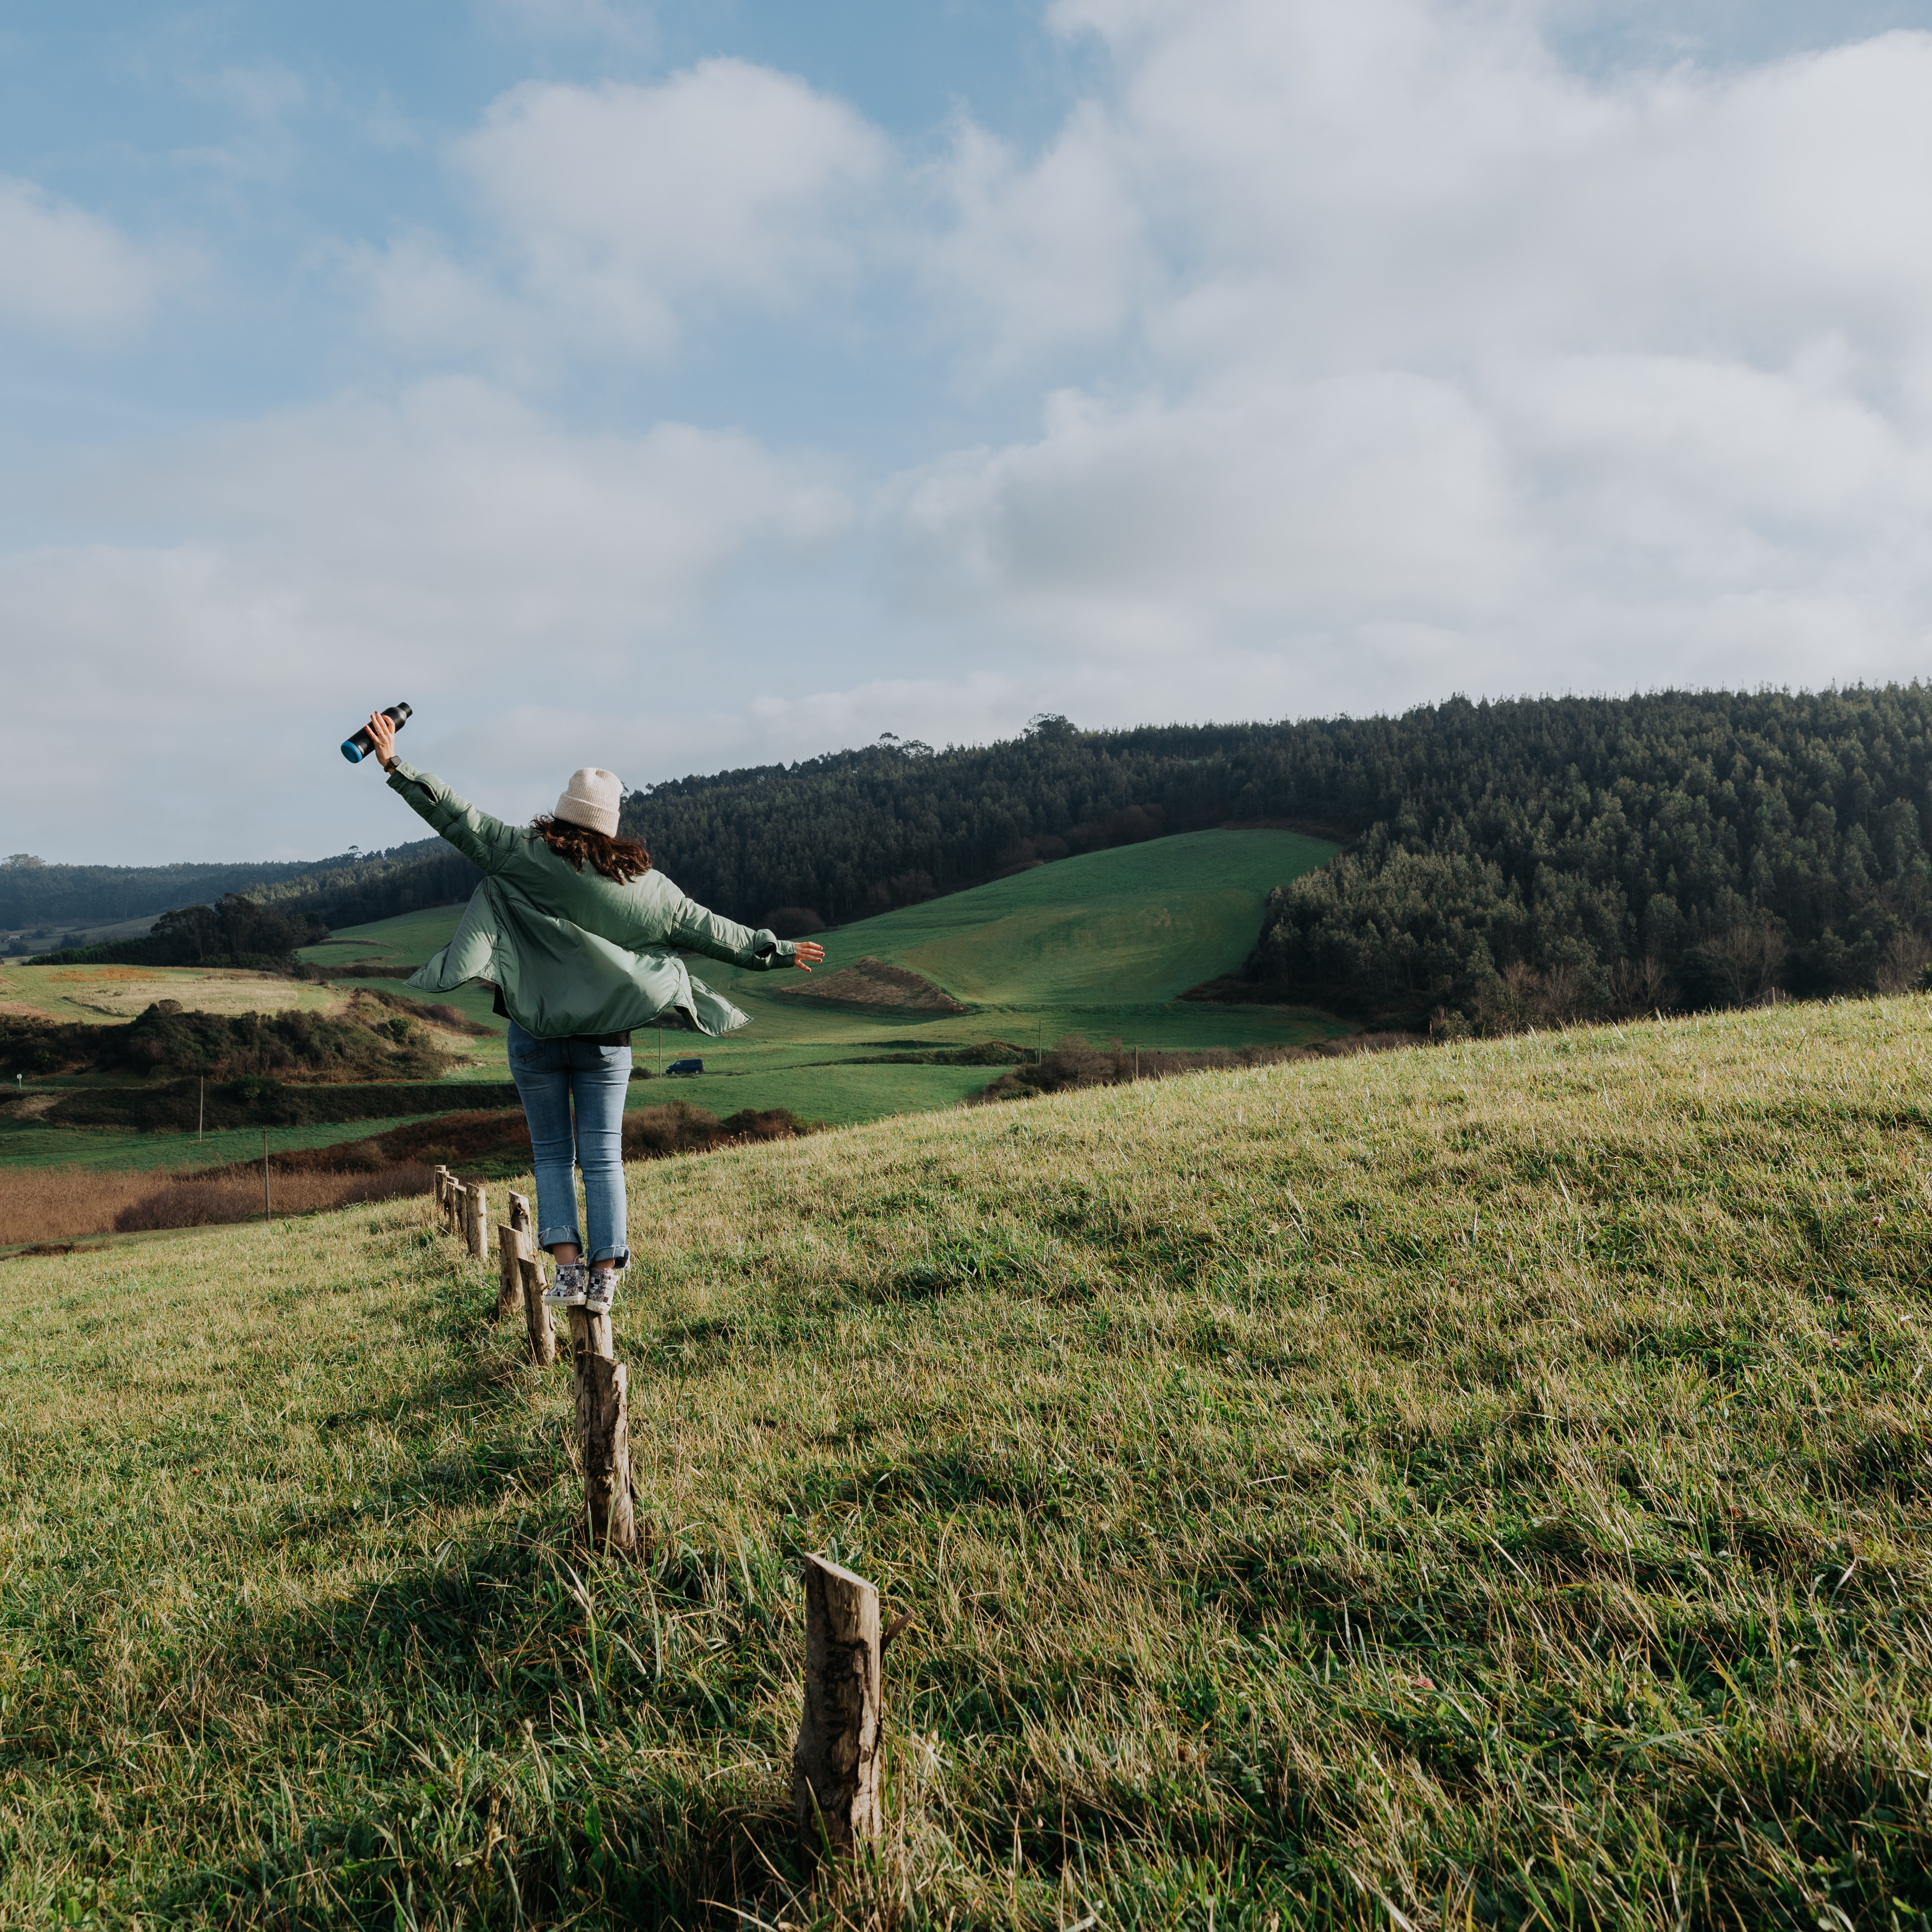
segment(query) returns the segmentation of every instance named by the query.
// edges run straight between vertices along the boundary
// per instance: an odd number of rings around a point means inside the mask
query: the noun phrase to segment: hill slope
[[[912,969],[958,998],[980,1006],[1098,1007],[1168,1002],[1191,987],[1237,968],[1250,950],[1271,890],[1327,862],[1337,849],[1327,842],[1284,831],[1203,832],[1076,857],[841,928],[828,942],[841,960],[863,952]]]
[[[1924,1924],[1932,1911],[1932,1568],[1927,1029],[1921,1002],[1806,1007],[1114,1089],[632,1170],[633,1279],[617,1309],[646,1562],[586,1567],[576,1547],[567,1383],[521,1367],[515,1337],[484,1325],[494,1272],[462,1260],[414,1203],[105,1255],[16,1262],[0,1312],[6,1756],[0,1759],[0,1919],[555,1926],[625,1921],[902,1923],[898,1900],[955,1924],[1359,1927],[1397,1910],[1414,1924]],[[798,1553],[829,1550],[918,1616],[886,1663],[891,1833],[874,1912],[790,1906],[788,1755],[797,1715]]]

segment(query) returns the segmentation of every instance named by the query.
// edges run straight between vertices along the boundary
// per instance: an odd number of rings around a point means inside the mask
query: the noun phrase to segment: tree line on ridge
[[[1383,1024],[1496,1030],[1545,1021],[1913,986],[1932,958],[1932,688],[1917,684],[1819,692],[1692,692],[1446,703],[1385,717],[1084,732],[1059,716],[1037,718],[1020,739],[942,750],[888,736],[869,748],[659,784],[627,800],[622,826],[687,892],[735,916],[796,933],[849,921],[1072,854],[1212,825],[1272,822],[1327,832],[1346,848],[1334,862],[1276,891],[1252,955],[1225,995],[1298,1000]],[[356,865],[353,878],[271,884],[258,894],[277,911],[350,925],[464,896],[476,875],[452,853]]]

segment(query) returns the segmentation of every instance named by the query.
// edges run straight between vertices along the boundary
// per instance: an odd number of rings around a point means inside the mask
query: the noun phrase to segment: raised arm
[[[440,836],[488,874],[500,869],[514,848],[520,836],[517,831],[475,807],[432,775],[422,772],[395,755],[394,724],[380,712],[372,714],[368,727],[377,759],[388,774],[388,784]]]

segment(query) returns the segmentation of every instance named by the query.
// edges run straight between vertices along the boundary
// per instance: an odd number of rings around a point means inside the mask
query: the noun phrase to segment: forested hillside
[[[1348,815],[1373,819],[1354,850],[1276,892],[1249,975],[1280,990],[1364,1016],[1471,1022],[1498,1030],[1574,1018],[1750,1004],[1781,991],[1804,998],[1916,986],[1931,956],[1932,690],[1916,685],[1818,694],[1664,694],[1623,700],[1572,699],[1478,706],[1459,702],[1385,723],[1312,728],[1351,748]]]
[[[1706,693],[1442,704],[1392,718],[1090,734],[1046,719],[1023,740],[943,754],[902,746],[661,786],[627,807],[627,821],[687,890],[734,908],[805,908],[830,920],[923,896],[1010,866],[1203,824],[1267,818],[1336,827],[1354,849],[1276,894],[1241,995],[1282,994],[1370,1018],[1502,1027],[1615,1012],[1748,1003],[1778,989],[1802,995],[1904,988],[1931,960],[1932,689],[1917,686],[1812,694]]]
[[[666,782],[627,801],[624,826],[686,891],[736,916],[799,932],[901,906],[1028,866],[1204,826],[1264,820],[1303,826],[1353,842],[1341,859],[1276,894],[1239,997],[1288,997],[1371,1019],[1492,1027],[1605,1013],[1746,1003],[1778,990],[1804,995],[1906,986],[1932,958],[1932,688],[1917,685],[1815,694],[1665,693],[1624,699],[1457,700],[1396,717],[1083,733],[1061,718],[1038,718],[1022,739],[942,752],[897,739],[806,761]],[[454,852],[430,842],[256,889],[250,897],[340,927],[465,896],[476,875]]]
[[[257,892],[316,868],[314,861],[228,864],[181,864],[148,868],[47,864],[23,852],[0,860],[0,932],[32,928],[82,926],[139,918],[188,905],[211,902],[228,892]]]

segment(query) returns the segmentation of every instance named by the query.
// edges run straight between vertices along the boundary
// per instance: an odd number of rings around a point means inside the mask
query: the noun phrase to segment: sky
[[[547,810],[573,767],[598,764],[634,785],[908,736],[940,745],[1010,736],[1042,710],[1089,727],[1388,712],[1448,697],[1909,680],[1932,666],[1932,0],[334,0],[328,6],[17,0],[0,17],[0,850],[84,863],[308,857],[413,838],[421,823],[335,745],[376,704],[412,703],[403,752],[502,817]]]

